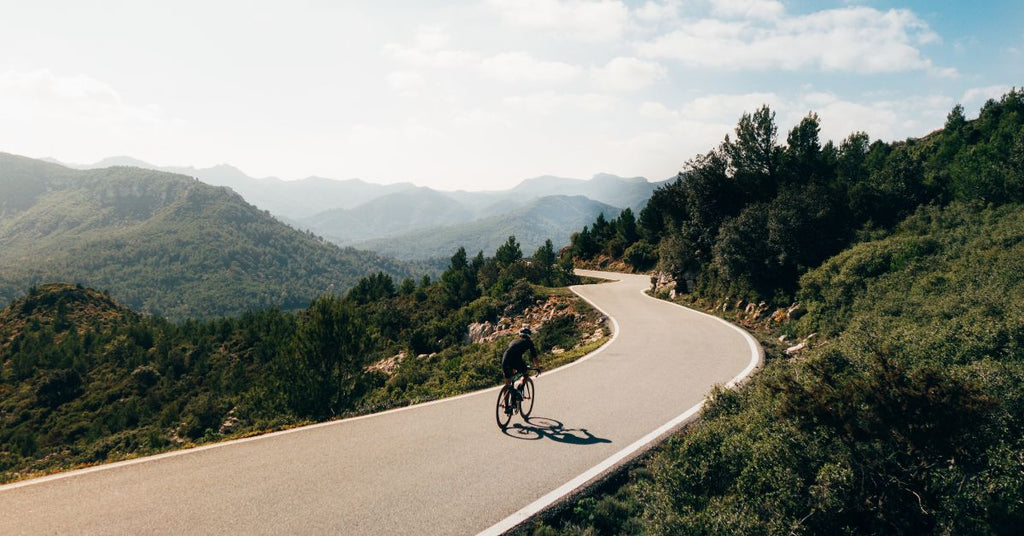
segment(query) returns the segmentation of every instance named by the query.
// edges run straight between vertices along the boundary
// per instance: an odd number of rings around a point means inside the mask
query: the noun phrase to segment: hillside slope
[[[250,309],[270,307],[299,308],[332,286],[339,291],[352,286],[361,277],[380,270],[400,276],[411,275],[404,265],[371,253],[339,248],[283,224],[225,188],[212,187],[185,176],[126,167],[81,171],[13,155],[0,154],[0,303],[6,303],[35,283],[66,280],[108,290],[113,297],[140,311],[178,317],[203,317],[238,314]]]
[[[474,214],[468,207],[440,192],[427,188],[415,188],[409,190],[382,196],[352,209],[336,209],[325,211],[308,218],[303,219],[298,222],[337,244],[346,245],[362,241],[392,236],[429,227],[446,226],[474,220]],[[459,246],[443,253],[448,254]]]
[[[900,142],[870,142],[866,133],[853,133],[837,147],[819,144],[817,116],[811,113],[787,136],[787,145],[760,154],[762,163],[779,164],[773,177],[750,167],[751,125],[762,124],[759,139],[770,142],[775,133],[769,108],[741,117],[736,139],[692,160],[686,177],[656,192],[639,218],[639,235],[657,248],[662,273],[662,292],[758,328],[770,351],[765,370],[737,392],[723,391],[712,397],[699,424],[679,435],[624,488],[613,497],[587,498],[573,509],[572,519],[549,533],[753,534],[1017,534],[1024,525],[1024,481],[1020,454],[1024,449],[1024,260],[1024,92],[1012,90],[1000,99],[985,102],[976,120],[966,120],[962,106],[953,106],[942,130]],[[591,233],[591,244],[576,240],[576,252],[605,250],[615,232]]]
[[[524,254],[529,255],[550,238],[556,249],[568,244],[570,232],[593,220],[599,214],[618,214],[621,209],[579,196],[548,196],[506,213],[479,220],[451,226],[426,229],[384,239],[355,243],[356,246],[405,260],[424,259],[440,256],[461,246],[470,252],[483,251],[492,251],[505,242],[510,235],[514,235],[522,246]]]

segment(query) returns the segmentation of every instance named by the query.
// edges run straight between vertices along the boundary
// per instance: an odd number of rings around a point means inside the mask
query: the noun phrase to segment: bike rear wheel
[[[510,386],[506,386],[499,390],[496,406],[496,419],[498,426],[502,429],[507,428],[512,416],[512,412],[506,410],[514,403]]]
[[[523,380],[522,389],[522,398],[519,402],[519,409],[520,413],[524,419],[528,419],[532,410],[534,403],[534,397],[535,393],[533,380],[527,377]]]

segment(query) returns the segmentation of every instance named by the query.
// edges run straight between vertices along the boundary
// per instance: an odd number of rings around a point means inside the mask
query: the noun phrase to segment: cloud
[[[443,49],[445,45],[449,42],[450,36],[442,28],[433,26],[423,26],[418,29],[416,34],[415,43],[416,48],[423,50],[438,50]]]
[[[977,110],[989,99],[998,99],[1011,90],[1011,87],[1006,85],[993,85],[989,86],[968,89],[964,94],[960,102],[968,112]]]
[[[578,77],[582,71],[580,67],[561,62],[538,60],[527,54],[518,52],[500,54],[484,59],[479,66],[485,76],[499,81],[513,83],[531,83],[554,84],[566,83]]]
[[[570,93],[562,93],[544,92],[522,96],[507,97],[503,101],[506,106],[514,109],[523,110],[544,115],[568,109],[582,110],[591,112],[607,110],[615,101],[614,97],[593,93],[578,94]]]
[[[766,20],[727,20],[705,19],[684,22],[672,32],[638,45],[639,54],[649,58],[675,59],[692,66],[733,70],[766,70],[779,69],[792,71],[808,69],[836,72],[879,73],[919,70],[929,71],[941,76],[955,76],[954,70],[936,68],[929,59],[923,57],[918,47],[938,41],[938,36],[920,19],[909,10],[891,10],[883,12],[866,6],[821,11],[805,15],[786,17],[779,13],[777,18]],[[763,9],[757,14],[768,14],[771,10]]]
[[[954,100],[942,95],[912,96],[894,99],[849,100],[828,92],[809,92],[790,97],[769,93],[720,94],[696,97],[676,107],[669,107],[660,102],[650,101],[640,104],[638,114],[648,122],[643,131],[615,142],[639,155],[646,155],[664,165],[680,166],[695,155],[702,154],[718,145],[726,134],[732,134],[741,115],[767,104],[776,115],[780,143],[784,143],[789,130],[811,111],[817,113],[820,119],[822,139],[838,143],[856,131],[865,131],[874,139],[894,140],[922,135],[941,126]]]
[[[597,86],[603,90],[627,92],[643,90],[657,81],[666,77],[667,71],[663,66],[655,62],[651,62],[629,57],[616,57],[608,62],[604,67],[593,69],[591,75]]]
[[[619,39],[623,34],[629,22],[629,11],[623,2],[612,0],[587,1],[581,0],[488,0],[488,4],[497,11],[504,20],[510,24],[527,28],[543,30],[585,41],[607,41]]]
[[[658,23],[677,20],[680,8],[680,0],[671,0],[664,2],[658,2],[647,0],[643,5],[632,10],[631,15],[640,22],[647,24]]]
[[[776,19],[783,15],[785,9],[781,2],[774,0],[711,0],[712,9],[711,7],[712,15],[729,18],[756,19]]]
[[[452,117],[452,124],[460,127],[483,128],[509,128],[514,124],[509,118],[491,109],[475,108],[474,109],[457,111]]]
[[[126,123],[156,125],[170,121],[159,106],[129,104],[110,86],[86,75],[64,76],[55,75],[46,68],[30,72],[8,71],[0,75],[0,116],[29,120],[44,118],[69,121],[86,121],[94,123]]]
[[[424,78],[417,71],[396,71],[389,74],[387,78],[389,86],[393,89],[400,95],[408,97],[416,97],[426,85]]]
[[[394,59],[413,66],[422,68],[431,67],[454,68],[460,67],[470,64],[478,58],[477,54],[470,52],[455,50],[426,50],[414,47],[409,47],[394,43],[384,45],[383,51],[385,55]]]
[[[27,155],[54,156],[67,161],[92,161],[114,154],[128,154],[152,161],[155,153],[170,145],[183,143],[176,137],[188,129],[186,122],[169,115],[158,105],[133,103],[126,99],[109,84],[84,74],[72,75],[57,74],[46,69],[27,72],[9,71],[0,74],[0,146],[5,150]]]
[[[694,99],[684,105],[680,112],[683,116],[693,120],[720,122],[725,121],[734,124],[744,112],[752,112],[766,104],[774,109],[782,105],[782,98],[774,93],[755,92],[743,94],[723,94],[702,96]]]
[[[422,26],[415,32],[412,46],[395,43],[388,43],[384,45],[382,50],[385,56],[414,67],[423,68],[433,67],[448,68],[464,67],[476,61],[480,55],[474,52],[444,48],[450,42],[450,36],[441,28],[430,26]]]

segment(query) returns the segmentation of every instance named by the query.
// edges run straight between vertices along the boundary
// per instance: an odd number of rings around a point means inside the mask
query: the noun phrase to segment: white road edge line
[[[499,390],[502,386],[499,385],[468,393],[365,415],[307,425],[249,437],[231,440],[148,456],[57,473],[12,483],[0,485],[0,492],[41,484],[56,480],[81,476],[91,473],[115,469],[201,452],[207,450],[221,448],[243,443],[268,439],[283,435],[295,433],[317,428],[339,425],[354,421],[379,417],[386,415],[454,401]],[[613,322],[613,335],[605,344],[586,355],[576,360],[544,373],[545,376],[559,372],[590,359],[599,354],[618,338],[619,330],[617,322],[598,307],[593,306]]]
[[[477,536],[498,536],[512,529],[587,483],[622,461],[651,444],[676,427],[696,417],[706,402],[701,401],[667,423],[611,456],[595,466],[494,525],[480,532]],[[671,302],[667,302],[689,311],[713,318],[734,329],[745,338],[751,351],[751,359],[746,368],[724,386],[733,389],[763,364],[763,350],[753,337],[743,329],[718,317]],[[581,297],[612,320],[616,327],[616,338],[618,335],[618,323],[604,311],[585,297]],[[643,295],[652,299],[658,299],[649,295],[641,289]],[[610,345],[610,341],[600,349]]]

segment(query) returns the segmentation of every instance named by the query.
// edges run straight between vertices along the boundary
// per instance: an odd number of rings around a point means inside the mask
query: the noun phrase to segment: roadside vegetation
[[[700,420],[658,449],[617,487],[573,503],[559,516],[529,529],[539,534],[1015,534],[1024,523],[1024,218],[1024,92],[1015,91],[985,104],[976,120],[966,121],[959,105],[949,114],[945,128],[921,138],[886,145],[857,132],[837,147],[817,143],[817,119],[812,114],[791,131],[784,146],[777,145],[773,118],[767,107],[741,118],[734,137],[709,153],[694,159],[677,182],[659,190],[637,219],[637,242],[620,241],[623,216],[589,226],[573,240],[574,254],[591,261],[601,255],[641,268],[658,268],[669,282],[661,292],[683,302],[719,305],[715,311],[741,323],[762,310],[806,311],[806,315],[771,315],[755,323],[768,352],[765,369],[738,391],[715,389]],[[658,251],[642,265],[630,261],[625,252],[643,242],[645,251]],[[793,347],[777,342],[781,336],[804,342]]]
[[[526,322],[534,328],[545,366],[553,366],[596,344],[604,334],[600,315],[556,287],[574,282],[568,262],[559,260],[549,241],[527,263],[514,236],[489,257],[468,257],[460,247],[439,279],[399,280],[381,272],[362,279],[344,297],[324,295],[296,314],[271,308],[228,318],[174,322],[132,311],[98,291],[71,284],[39,285],[0,312],[0,482],[96,463],[100,463],[410,404],[498,384],[501,380],[500,357],[508,338]],[[492,328],[484,340],[468,341],[467,326],[486,323]]]

